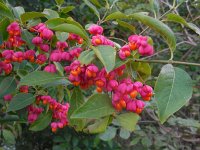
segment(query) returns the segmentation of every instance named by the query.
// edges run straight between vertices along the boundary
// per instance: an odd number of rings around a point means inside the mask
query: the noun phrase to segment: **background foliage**
[[[8,125],[3,132],[4,137],[7,141],[3,143],[5,149],[16,142],[16,149],[51,149],[52,146],[54,150],[59,149],[137,149],[168,149],[172,150],[179,149],[196,149],[200,148],[200,138],[199,134],[200,124],[200,106],[199,102],[200,94],[200,68],[192,66],[176,66],[185,68],[195,82],[193,97],[188,104],[175,114],[163,125],[158,122],[154,111],[156,106],[155,101],[152,101],[151,104],[142,115],[135,132],[131,134],[125,130],[120,130],[116,127],[109,128],[104,134],[96,135],[88,135],[74,131],[73,129],[65,129],[56,134],[50,133],[48,129],[36,133],[29,131],[25,123],[21,126],[17,124],[13,126]],[[112,11],[114,12],[118,10],[127,14],[131,14],[138,11],[149,12],[153,16],[159,18],[169,10],[183,17],[188,22],[198,25],[200,24],[200,2],[194,0],[184,1],[176,0],[180,3],[179,7],[171,10],[173,1],[152,0],[148,1],[144,0],[109,0],[109,4],[113,7]],[[175,33],[177,40],[177,48],[174,56],[174,60],[179,60],[200,63],[200,43],[199,36],[192,30],[174,22],[167,23]],[[83,25],[92,21],[97,22],[97,18],[91,9],[89,9],[85,2],[81,0],[65,0],[65,6],[74,6],[73,10],[68,14]],[[146,28],[143,24],[132,21],[128,22],[136,27],[124,27],[121,22],[113,21],[114,22],[104,24],[106,31],[110,36],[125,39],[131,34],[131,30],[136,30],[136,33],[139,33]],[[10,0],[9,2],[13,6],[23,6],[26,11],[43,11],[44,8],[56,9],[56,3],[52,0],[18,0],[14,1]],[[165,59],[170,57],[169,48],[165,49],[166,45],[162,38],[157,34],[151,30],[147,29],[145,33],[153,38],[155,48],[157,51],[152,58],[157,59]],[[91,0],[102,16],[104,16],[106,3],[102,1]],[[152,74],[158,75],[161,68],[161,64],[154,64],[152,68]],[[148,84],[154,85],[157,77],[152,77]],[[163,20],[170,19],[164,16]]]

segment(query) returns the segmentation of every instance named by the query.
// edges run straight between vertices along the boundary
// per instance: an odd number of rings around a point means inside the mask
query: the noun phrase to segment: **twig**
[[[193,142],[191,143],[196,142],[200,142],[200,138],[192,139],[182,138],[182,140],[188,142]]]
[[[190,17],[193,19],[190,9],[188,5],[188,1],[186,1],[186,7],[188,11]]]
[[[114,39],[124,42],[126,45],[127,43],[128,42],[124,40],[119,38],[113,37],[107,37],[110,39]]]
[[[181,26],[188,40],[192,43],[194,43],[192,44],[196,46],[197,45],[189,35],[188,31],[185,29],[183,24],[181,24]],[[176,9],[174,10],[177,15],[179,15],[178,11]]]
[[[161,53],[165,52],[169,50],[169,48],[165,48],[165,49],[159,51],[150,56],[148,56],[141,59],[143,60],[148,59],[153,57]],[[185,43],[189,44],[194,46],[193,43],[192,43],[189,41],[183,41],[176,44],[176,46],[178,46]]]
[[[193,22],[197,20],[200,19],[200,16],[198,16],[191,21]]]
[[[181,58],[180,60],[182,61],[185,60],[188,56],[189,55],[190,55],[193,49],[193,47],[191,47]]]
[[[169,64],[173,64],[188,65],[196,66],[200,67],[200,63],[196,63],[186,62],[179,61],[167,60],[148,60],[136,59],[133,61],[137,62],[141,62],[154,63],[158,63]]]

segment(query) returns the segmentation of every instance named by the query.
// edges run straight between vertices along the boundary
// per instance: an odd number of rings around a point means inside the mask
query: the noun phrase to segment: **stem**
[[[136,59],[133,61],[138,62],[143,62],[152,63],[156,63],[171,64],[175,64],[186,65],[199,66],[200,68],[200,63],[196,63],[186,62],[179,61],[167,60],[148,60]]]
[[[108,37],[109,39],[113,39],[121,41],[125,43],[126,45],[127,43],[128,42],[124,40],[119,38],[113,37]]]
[[[106,10],[106,11],[103,17],[102,18],[101,20],[100,18],[97,24],[100,25],[104,22],[104,20],[106,17],[109,10]]]

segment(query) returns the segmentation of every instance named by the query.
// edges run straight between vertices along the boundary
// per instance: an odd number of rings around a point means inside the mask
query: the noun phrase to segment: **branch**
[[[148,59],[153,57],[161,53],[165,52],[169,50],[169,48],[164,48],[166,49],[160,50],[152,55],[150,56],[144,57],[141,59],[145,60],[143,59]],[[178,43],[177,42],[176,47],[182,44],[186,43],[191,45],[194,46],[193,43],[192,43],[189,41],[183,41]]]
[[[184,62],[180,61],[166,60],[148,60],[136,59],[133,61],[137,62],[141,62],[154,63],[170,64],[174,64],[187,65],[197,66],[200,67],[200,63],[196,63]]]

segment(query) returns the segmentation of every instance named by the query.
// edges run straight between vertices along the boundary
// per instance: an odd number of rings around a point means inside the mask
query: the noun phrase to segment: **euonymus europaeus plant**
[[[193,30],[199,35],[199,30],[194,24],[188,23],[179,15],[167,12],[159,18],[149,16],[148,13],[140,12],[130,14],[126,14],[119,11],[111,12],[112,6],[107,5],[105,14],[102,17],[95,6],[87,0],[84,0],[85,4],[89,6],[97,17],[99,21],[88,24],[82,25],[66,14],[68,11],[63,6],[64,1],[57,1],[58,11],[46,9],[42,12],[25,12],[23,7],[11,7],[8,3],[0,2],[0,69],[1,78],[0,89],[1,115],[0,123],[5,124],[10,121],[28,123],[31,131],[40,131],[50,126],[53,132],[57,132],[68,125],[78,131],[89,133],[100,133],[105,131],[109,125],[109,130],[113,125],[127,130],[130,132],[134,131],[141,114],[145,108],[156,102],[157,106],[155,109],[156,115],[153,119],[163,123],[189,101],[192,96],[192,89],[193,83],[191,78],[183,69],[172,66],[175,64],[200,66],[200,64],[190,62],[174,61],[174,52],[176,52],[176,39],[173,32],[161,19],[165,18],[165,21],[171,21],[180,23]],[[158,52],[154,47],[153,38],[145,34],[145,30],[152,30],[163,38],[170,50],[170,57],[165,60],[154,60],[150,59]],[[115,22],[131,30],[128,39],[124,39],[108,36],[109,29],[103,28],[104,24]],[[148,27],[140,33],[136,33],[134,25],[128,23],[129,19],[135,22],[140,22]],[[151,74],[151,68],[150,63],[159,63],[164,64],[159,74]],[[152,77],[156,78],[155,84],[148,84]],[[171,10],[179,6],[175,2]],[[20,114],[23,110],[24,114]]]

